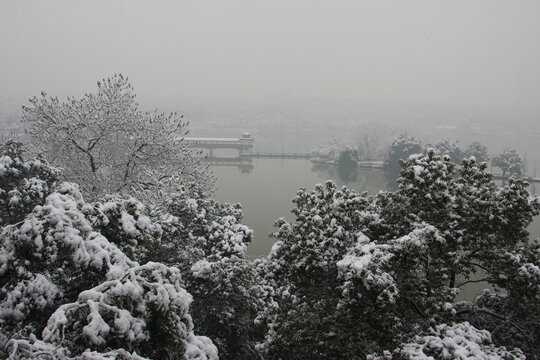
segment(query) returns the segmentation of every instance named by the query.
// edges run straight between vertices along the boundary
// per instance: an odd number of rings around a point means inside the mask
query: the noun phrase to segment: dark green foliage
[[[528,240],[527,227],[538,212],[539,202],[528,193],[525,182],[511,180],[507,186],[497,188],[483,163],[478,163],[472,159],[463,161],[459,172],[449,156],[439,156],[432,150],[401,161],[402,168],[398,190],[392,193],[380,193],[374,197],[359,195],[345,188],[338,190],[331,182],[310,192],[301,189],[294,200],[296,221],[290,224],[283,220],[278,220],[277,242],[268,258],[262,262],[266,283],[275,289],[263,318],[267,328],[266,338],[259,348],[271,359],[338,358],[362,358],[372,353],[383,354],[385,350],[399,349],[393,354],[398,358],[414,347],[399,348],[408,341],[434,344],[462,333],[483,355],[498,354],[506,358],[523,358],[520,352],[507,352],[498,346],[520,347],[530,359],[538,352],[536,334],[538,330],[530,313],[538,310],[538,248],[531,245],[523,246]],[[496,328],[482,321],[473,321],[466,316],[471,313],[453,303],[463,284],[481,279],[506,290],[505,306],[485,307],[485,313],[503,311],[503,319],[514,319],[525,335],[513,341]],[[481,329],[494,330],[493,344],[489,334]],[[447,325],[465,320],[474,324]],[[428,333],[424,338],[414,336]]]
[[[540,273],[539,269],[540,259],[540,242],[536,240],[526,244],[518,246],[512,251],[502,251],[491,256],[483,265],[483,273],[489,277],[491,282],[498,287],[504,289],[506,293],[495,293],[486,291],[471,304],[462,304],[458,311],[460,317],[467,320],[476,327],[488,329],[497,343],[509,347],[520,347],[527,355],[527,359],[539,359],[540,329]]]
[[[256,359],[260,357],[254,345],[261,340],[263,335],[263,327],[255,325],[254,321],[258,314],[264,307],[265,290],[261,285],[261,279],[255,268],[254,263],[243,259],[228,259],[224,261],[213,262],[201,261],[192,267],[192,271],[188,279],[188,290],[194,299],[191,309],[191,314],[194,320],[196,332],[211,338],[219,350],[220,359]]]
[[[13,359],[31,358],[40,353],[51,357],[55,354],[62,358],[104,358],[105,354],[114,358],[141,360],[143,356],[156,359],[217,358],[217,350],[208,338],[194,335],[192,319],[188,311],[193,297],[183,287],[184,282],[179,270],[159,263],[148,263],[142,266],[125,255],[130,252],[136,258],[144,259],[149,249],[157,245],[162,228],[145,215],[144,206],[133,199],[107,197],[103,202],[86,203],[76,185],[64,182],[39,205],[19,223],[5,227],[0,235],[0,285],[0,326],[2,343],[7,342],[7,347],[0,349],[0,355],[10,354]]]
[[[410,137],[405,134],[402,134],[397,138],[393,141],[389,149],[387,157],[384,164],[385,168],[389,174],[389,176],[393,178],[398,175],[400,170],[399,160],[405,160],[411,155],[421,153],[423,152],[423,148],[420,142],[413,137]]]
[[[0,226],[16,223],[22,220],[35,206],[43,203],[45,199],[54,189],[57,186],[60,174],[59,170],[50,166],[42,160],[37,159],[29,161],[23,160],[23,150],[22,143],[10,141],[0,147]]]
[[[343,181],[350,182],[355,181],[357,177],[358,171],[358,165],[357,161],[358,157],[358,153],[357,150],[347,147],[342,150],[338,159],[338,169],[340,177]]]
[[[501,347],[494,344],[489,332],[475,328],[467,322],[443,324],[435,326],[421,334],[416,335],[391,353],[387,352],[381,356],[369,356],[367,360],[383,360],[434,359],[458,359],[471,358],[481,360],[501,359],[508,360],[525,360],[524,354],[518,349],[507,350],[505,347]]]
[[[278,240],[267,260],[261,264],[267,284],[276,289],[270,304],[274,304],[263,317],[269,330],[261,348],[268,358],[297,358],[301,359],[318,358],[330,358],[340,355],[353,355],[367,340],[360,327],[348,326],[353,320],[347,313],[340,310],[339,305],[342,291],[338,275],[337,263],[345,254],[348,248],[353,245],[360,233],[355,229],[361,215],[360,211],[368,206],[369,201],[365,194],[360,195],[346,188],[338,190],[333,183],[329,182],[324,185],[320,185],[313,191],[299,190],[293,202],[297,205],[293,212],[297,219],[292,225],[281,219],[275,224],[280,228],[274,235]]]
[[[474,157],[477,162],[479,163],[486,162],[489,160],[489,156],[488,151],[486,146],[477,141],[472,141],[469,145],[464,151],[463,157],[466,158]]]
[[[0,251],[3,260],[0,269],[1,286],[0,297],[1,327],[4,334],[15,334],[25,327],[38,334],[43,328],[48,318],[57,307],[65,302],[74,301],[80,292],[97,285],[104,281],[116,271],[127,268],[131,261],[100,234],[92,231],[91,222],[82,212],[86,204],[76,186],[64,183],[53,193],[48,196],[42,206],[38,206],[18,224],[5,227],[0,234]]]
[[[177,193],[171,194],[164,205],[165,210],[161,215],[161,224],[164,231],[161,245],[152,256],[158,261],[176,266],[182,270],[185,287],[193,295],[192,314],[196,332],[211,338],[219,350],[221,359],[253,359],[257,356],[255,345],[262,337],[261,330],[254,323],[255,317],[264,306],[260,274],[256,271],[254,263],[246,259],[246,249],[252,238],[252,230],[240,223],[242,216],[242,210],[239,204],[220,203],[195,190],[182,188]]]
[[[193,333],[193,326],[189,312],[191,297],[181,285],[179,269],[168,267],[162,264],[150,262],[142,266],[134,266],[116,279],[107,281],[80,294],[77,301],[60,306],[51,317],[43,333],[44,341],[60,345],[68,344],[72,356],[81,355],[91,349],[102,354],[112,349],[128,350],[150,359],[168,359],[205,358],[213,352],[215,359],[215,349],[207,338],[196,337]]]
[[[187,273],[192,265],[196,262],[203,259],[214,261],[224,258],[244,258],[247,246],[252,240],[252,230],[239,222],[243,216],[240,204],[233,204],[221,203],[196,190],[183,187],[176,192],[169,195],[160,209],[154,214],[154,218],[160,218],[160,223],[163,229],[163,237],[161,245],[152,256],[154,260],[177,266]]]
[[[464,156],[464,152],[460,149],[458,145],[458,141],[451,142],[447,139],[434,144],[429,144],[425,147],[427,153],[431,148],[438,156],[449,156],[451,161],[456,164],[460,164]]]
[[[92,225],[95,231],[99,232],[113,243],[131,259],[143,263],[145,263],[152,252],[159,246],[163,231],[160,225],[147,216],[148,211],[143,203],[134,198],[116,195],[107,195],[90,206],[85,208],[85,215],[92,220]]]
[[[504,150],[504,151],[494,156],[492,160],[493,165],[500,168],[503,172],[503,176],[510,175],[514,175],[518,176],[522,174],[523,168],[523,162],[521,158],[518,153],[514,150]]]
[[[216,346],[222,359],[325,359],[342,358],[403,359],[416,356],[454,357],[466,354],[479,358],[538,359],[540,339],[540,242],[529,242],[527,227],[540,210],[540,199],[531,196],[524,181],[512,179],[504,187],[496,187],[485,163],[466,158],[458,168],[449,156],[430,151],[399,161],[402,168],[397,191],[368,196],[328,182],[310,191],[301,188],[294,199],[294,221],[277,220],[276,243],[268,258],[248,261],[245,250],[252,238],[252,231],[241,223],[242,207],[214,201],[194,188],[181,188],[150,214],[144,205],[133,198],[108,196],[94,203],[86,203],[75,184],[59,184],[28,203],[21,220],[3,228],[0,247],[0,326],[2,343],[11,338],[1,355],[13,354],[16,359],[35,356],[41,353],[62,358],[102,356],[130,359],[157,358],[216,358]],[[495,292],[483,294],[473,302],[456,302],[456,296],[467,283],[483,280],[493,285]],[[19,165],[8,155],[2,157],[6,169],[27,168],[21,158]],[[4,153],[14,155],[21,149],[12,143]],[[144,262],[151,258],[166,264],[151,262],[141,266],[133,260]],[[43,331],[43,339],[33,336]]]

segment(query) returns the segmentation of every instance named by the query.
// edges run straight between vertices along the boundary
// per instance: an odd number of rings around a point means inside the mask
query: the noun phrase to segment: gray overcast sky
[[[540,0],[509,0],[341,1],[292,0],[146,1],[0,0],[0,98],[30,97],[44,90],[53,95],[80,95],[85,91],[95,91],[97,80],[119,72],[129,76],[140,98],[181,101],[182,97],[302,98],[319,97],[358,99],[376,101],[459,104],[470,106],[540,107]]]

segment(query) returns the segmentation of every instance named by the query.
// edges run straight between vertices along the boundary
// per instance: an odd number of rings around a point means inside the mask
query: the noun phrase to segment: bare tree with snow
[[[85,194],[94,197],[107,193],[135,191],[148,193],[162,188],[167,184],[173,185],[191,183],[196,183],[204,192],[213,190],[214,179],[196,151],[189,148],[182,140],[188,132],[183,117],[173,113],[167,115],[162,113],[141,111],[135,101],[135,93],[127,78],[121,75],[116,75],[98,83],[98,89],[96,93],[85,94],[81,99],[69,98],[64,102],[60,102],[57,97],[48,97],[43,91],[40,98],[32,98],[29,105],[23,107],[22,121],[26,126],[26,132],[31,136],[31,146],[34,153],[42,154],[54,165],[63,167],[65,179],[79,183]]]

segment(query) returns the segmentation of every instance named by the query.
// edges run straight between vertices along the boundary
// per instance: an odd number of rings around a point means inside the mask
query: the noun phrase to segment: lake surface
[[[312,189],[318,184],[330,179],[340,186],[345,185],[359,192],[367,191],[374,194],[382,190],[396,190],[396,181],[388,179],[382,169],[358,169],[356,177],[343,180],[343,174],[339,174],[335,167],[314,165],[309,159],[253,158],[250,164],[245,164],[241,166],[212,166],[211,168],[217,178],[217,191],[215,195],[216,199],[223,202],[242,203],[244,214],[243,223],[247,225],[254,230],[254,239],[248,248],[248,256],[253,257],[267,256],[275,240],[267,236],[276,230],[272,224],[279,218],[284,217],[289,221],[293,221],[293,216],[290,211],[294,207],[292,201],[298,189],[302,187]],[[537,218],[530,227],[531,237],[540,237],[540,219]],[[536,188],[531,185],[530,192],[535,192]]]

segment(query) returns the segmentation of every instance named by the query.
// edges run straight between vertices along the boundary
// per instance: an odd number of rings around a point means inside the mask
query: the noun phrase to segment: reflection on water
[[[213,167],[218,166],[232,166],[237,168],[243,173],[250,173],[253,168],[253,163],[252,158],[248,157],[242,157],[237,157],[228,158],[216,157],[208,157],[204,160],[208,165]]]
[[[382,190],[385,191],[393,191],[397,189],[397,184],[396,179],[392,179],[388,177],[383,169],[373,168],[356,168],[341,167],[328,164],[322,164],[318,163],[312,165],[312,171],[316,173],[321,182],[329,179],[341,186],[345,185],[350,188],[354,189],[358,192],[362,192],[366,191],[370,193],[374,194]]]
[[[325,164],[315,164],[306,159],[253,158],[245,161],[235,162],[223,160],[218,160],[211,162],[213,171],[217,178],[217,191],[215,195],[216,199],[224,202],[241,203],[244,210],[244,223],[254,230],[254,239],[248,250],[248,254],[253,257],[266,256],[270,250],[274,242],[268,235],[275,230],[272,223],[280,217],[284,217],[291,222],[294,218],[290,212],[293,206],[292,200],[299,188],[313,189],[317,183],[323,183],[330,178],[339,186],[346,186],[360,193],[365,191],[374,194],[382,190],[394,191],[397,187],[396,179],[389,179],[382,169],[359,168],[348,172],[340,171],[338,167]],[[540,237],[540,219],[536,218],[529,228],[532,237]],[[531,184],[530,189],[531,193],[535,193],[538,184]]]
[[[336,166],[314,164],[306,159],[252,158],[248,167],[242,162],[234,163],[219,159],[212,163],[212,170],[216,176],[218,189],[215,195],[217,200],[229,202],[238,202],[242,204],[244,211],[244,223],[254,230],[254,240],[248,249],[248,255],[255,257],[264,256],[268,254],[274,242],[268,235],[275,230],[272,223],[280,217],[284,217],[290,221],[294,220],[290,211],[293,207],[292,200],[300,187],[311,189],[317,184],[330,179],[340,186],[345,185],[360,192],[376,193],[381,190],[392,190],[395,186],[395,181],[388,181],[382,169],[357,169],[353,172],[340,172]]]

